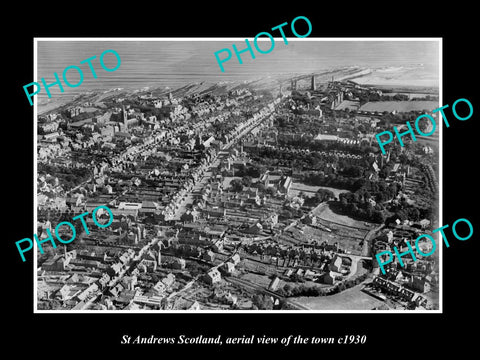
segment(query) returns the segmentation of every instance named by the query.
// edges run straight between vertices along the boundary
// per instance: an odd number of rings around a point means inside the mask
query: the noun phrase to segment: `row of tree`
[[[305,197],[304,205],[307,206],[313,207],[324,201],[329,201],[335,199],[335,195],[334,194],[331,190],[325,189],[319,188],[321,189],[318,189],[314,196],[309,197]]]
[[[282,296],[289,297],[309,296],[311,297],[332,295],[340,292],[359,284],[367,279],[368,273],[365,273],[354,279],[349,279],[339,283],[332,287],[308,286],[304,284],[293,286],[288,283],[284,285],[284,287],[277,290],[277,293]]]

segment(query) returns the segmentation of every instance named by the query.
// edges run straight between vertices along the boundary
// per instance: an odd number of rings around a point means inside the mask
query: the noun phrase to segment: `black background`
[[[379,5],[372,2],[318,4],[296,3],[249,6],[245,3],[198,4],[194,6],[184,3],[175,10],[163,3],[113,3],[105,9],[85,4],[68,8],[42,4],[17,12],[21,17],[13,24],[2,24],[4,38],[7,42],[3,65],[7,80],[4,84],[3,125],[3,192],[6,196],[3,202],[3,246],[4,274],[2,325],[7,331],[6,344],[17,350],[32,349],[37,357],[78,355],[95,357],[120,353],[126,357],[135,354],[152,353],[160,357],[180,355],[185,351],[202,356],[248,353],[255,356],[260,350],[272,354],[319,356],[349,353],[355,356],[427,356],[436,353],[436,349],[461,348],[463,353],[474,345],[477,281],[476,265],[480,230],[476,209],[479,157],[475,149],[479,108],[478,95],[474,92],[478,79],[475,29],[474,8],[456,1],[447,8],[441,6],[423,8],[416,2],[385,2]],[[301,15],[308,17],[314,28],[310,37],[443,37],[443,104],[451,104],[459,98],[468,98],[474,106],[474,114],[468,121],[459,121],[450,116],[450,128],[443,128],[443,224],[451,224],[459,218],[468,218],[474,225],[474,235],[464,243],[452,238],[450,248],[443,248],[443,314],[152,314],[33,314],[33,264],[32,251],[27,256],[27,261],[22,263],[14,242],[33,235],[33,110],[26,99],[22,86],[33,81],[33,37],[250,37]],[[330,337],[356,334],[368,336],[365,345],[289,345],[238,345],[209,346],[205,345],[119,345],[123,334],[164,337],[210,335],[237,336],[248,335],[280,337],[291,335]]]

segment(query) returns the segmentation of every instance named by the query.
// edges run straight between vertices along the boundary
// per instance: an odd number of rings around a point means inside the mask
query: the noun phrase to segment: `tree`
[[[284,292],[284,296],[288,296],[287,297],[291,295],[292,287],[289,283],[285,284],[283,288]]]
[[[244,176],[241,181],[242,184],[247,187],[250,187],[252,183],[252,177],[250,176]]]
[[[234,179],[230,182],[230,186],[233,192],[239,192],[243,190],[243,185],[242,180],[236,179]]]
[[[331,191],[327,189],[323,189],[321,188],[316,192],[315,196],[321,201],[327,201],[335,198],[334,193]]]
[[[383,212],[381,211],[376,210],[373,212],[373,216],[372,221],[376,222],[377,223],[384,223],[385,221],[385,216]]]
[[[266,193],[271,196],[272,196],[272,197],[276,195],[277,191],[274,187],[269,187],[266,189]]]
[[[252,300],[253,305],[254,305],[258,307],[258,309],[265,310],[272,310],[274,305],[272,300],[269,295],[255,294]]]
[[[365,215],[367,219],[371,220],[373,219],[374,209],[373,211],[373,206],[368,201],[367,206],[367,207],[365,211]]]

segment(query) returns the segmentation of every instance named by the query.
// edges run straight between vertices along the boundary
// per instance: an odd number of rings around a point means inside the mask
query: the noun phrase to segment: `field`
[[[344,291],[340,293],[328,296],[310,297],[304,297],[292,298],[295,302],[306,306],[313,310],[370,310],[374,308],[385,304],[385,303],[370,296],[360,291],[361,286],[359,285]]]
[[[402,92],[387,92],[383,95],[386,95],[393,96],[398,94],[405,95],[409,96],[409,99],[418,98],[424,98],[429,95],[438,95],[435,93],[420,93]]]
[[[254,284],[258,285],[265,288],[269,288],[268,287],[271,282],[271,278],[270,280],[267,276],[264,276],[252,273],[247,273],[240,276],[238,277],[241,279],[249,281]],[[280,279],[279,288],[281,288],[285,285],[285,281],[281,280]]]
[[[383,112],[385,111],[390,112],[395,111],[399,112],[420,111],[425,110],[430,112],[435,109],[439,107],[439,103],[436,101],[380,101],[376,102],[369,102],[363,105],[359,109],[359,111],[374,112]]]
[[[344,109],[357,110],[360,106],[360,105],[359,101],[344,100],[334,109],[337,110],[346,110]]]
[[[323,204],[325,205],[319,207],[314,211],[314,215],[323,220],[337,224],[358,228],[358,229],[367,231],[371,229],[371,227],[366,225],[363,221],[359,221],[351,218],[347,216],[334,213],[327,204]]]
[[[355,220],[347,216],[335,214],[329,207],[327,203],[322,204],[313,211],[317,218],[316,228],[326,227],[331,231],[319,230],[322,234],[318,238],[319,242],[325,240],[330,244],[337,242],[341,248],[353,254],[358,255],[365,254],[366,248],[365,249],[366,243],[362,243],[362,240],[366,238],[367,233],[376,226],[373,224]]]

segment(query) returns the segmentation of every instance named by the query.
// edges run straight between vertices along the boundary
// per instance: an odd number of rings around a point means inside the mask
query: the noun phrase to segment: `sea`
[[[338,69],[354,70],[365,75],[354,79],[358,83],[385,85],[402,85],[438,87],[440,83],[440,45],[438,40],[398,39],[379,40],[303,38],[305,39],[288,38],[288,45],[280,38],[275,38],[273,49],[267,54],[260,53],[252,46],[255,58],[247,51],[239,54],[242,60],[241,65],[232,47],[234,43],[239,51],[247,48],[244,38],[219,38],[121,39],[63,39],[36,39],[37,53],[36,58],[37,78],[32,80],[40,83],[43,77],[48,85],[56,81],[53,73],[57,73],[63,84],[62,75],[64,68],[73,65],[80,67],[83,73],[83,81],[78,87],[72,88],[65,85],[63,94],[57,85],[50,87],[51,99],[43,88],[38,97],[39,105],[65,100],[86,92],[119,88],[123,89],[168,88],[174,89],[190,83],[205,82],[209,83],[250,82],[264,77],[289,76],[326,73]],[[106,50],[117,51],[121,61],[118,69],[112,72],[105,71],[100,64],[100,56]],[[106,67],[113,68],[117,65],[117,58],[111,53],[105,53],[103,60]],[[73,85],[81,80],[77,69],[69,69],[66,75],[69,82]],[[231,59],[223,63],[225,71],[221,71],[214,54],[217,50],[221,59],[229,55],[230,50]],[[266,52],[272,45],[267,37],[258,41],[258,46]],[[94,56],[92,62],[97,75],[95,79],[86,63],[79,62]]]

